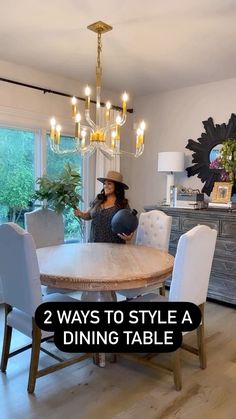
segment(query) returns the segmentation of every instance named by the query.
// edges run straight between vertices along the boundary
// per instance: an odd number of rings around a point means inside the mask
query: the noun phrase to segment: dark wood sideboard
[[[210,210],[206,209],[202,210],[197,210],[150,205],[143,208],[146,212],[154,209],[161,210],[172,217],[172,224],[169,251],[172,255],[175,255],[178,241],[181,235],[195,226],[201,224],[208,225],[209,227],[217,229],[218,233],[215,253],[213,261],[212,269],[208,291],[208,297],[212,299],[236,305],[236,213],[225,210]],[[170,280],[166,282],[169,286]]]

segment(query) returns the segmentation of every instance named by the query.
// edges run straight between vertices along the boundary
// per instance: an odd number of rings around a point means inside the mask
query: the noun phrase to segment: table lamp
[[[175,185],[174,184],[174,172],[180,172],[184,171],[184,152],[159,152],[158,155],[158,172],[163,172],[167,173],[166,194],[166,204],[170,206],[170,187]]]

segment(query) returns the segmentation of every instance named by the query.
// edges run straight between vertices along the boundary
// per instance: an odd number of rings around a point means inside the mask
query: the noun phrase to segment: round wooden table
[[[37,253],[39,265],[41,281],[44,285],[72,290],[83,290],[81,300],[86,301],[116,301],[116,296],[115,292],[124,289],[133,289],[153,285],[162,284],[165,279],[172,273],[174,258],[166,252],[154,248],[136,245],[130,245],[103,243],[88,243],[84,244],[72,243],[37,249]],[[94,354],[94,362],[101,367],[105,367],[105,354]]]
[[[133,289],[162,283],[172,273],[174,258],[166,252],[154,248],[136,245],[130,245],[103,243],[86,243],[86,244],[74,243],[70,244],[66,244],[37,249],[37,253],[42,284],[58,288],[63,288],[83,291],[83,300],[98,301],[107,301],[115,299],[114,292],[123,289]]]

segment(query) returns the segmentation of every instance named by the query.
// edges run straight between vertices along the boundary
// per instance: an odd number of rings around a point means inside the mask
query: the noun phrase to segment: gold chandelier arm
[[[122,150],[120,150],[119,154],[122,155],[124,155],[137,158],[142,155],[144,149],[144,145],[143,145],[138,149],[137,149],[135,153],[130,152]]]
[[[81,153],[81,155],[85,155],[84,154],[88,155],[92,155],[96,148],[95,145],[90,143],[88,146],[84,146],[79,138],[76,141],[75,147],[67,149],[60,149],[60,145],[55,143],[54,141],[50,141],[50,147],[51,149],[55,154],[64,155],[76,153]]]
[[[99,148],[104,155],[109,158],[112,158],[117,155],[125,155],[129,157],[133,157],[137,158],[143,153],[144,145],[140,146],[139,149],[137,149],[135,153],[130,152],[118,149],[114,149],[110,147],[109,148],[106,144],[102,144]]]
[[[122,114],[121,119],[119,125],[122,126],[125,124],[126,120],[126,114]]]
[[[85,119],[92,128],[94,130],[96,129],[96,125],[92,119],[90,117],[90,112],[91,111],[87,110],[85,112]]]
[[[88,144],[90,145],[85,147],[79,146],[77,148],[77,152],[80,152],[83,157],[85,155],[89,157],[90,156],[95,152],[96,148],[94,145],[95,144]]]
[[[56,154],[64,155],[78,152],[77,148],[76,147],[74,148],[61,150],[59,144],[56,144],[51,142],[50,145],[51,150]]]

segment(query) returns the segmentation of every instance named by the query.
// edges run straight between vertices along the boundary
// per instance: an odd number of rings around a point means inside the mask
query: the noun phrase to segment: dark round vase
[[[133,210],[127,209],[120,209],[113,217],[111,222],[112,232],[116,234],[120,234],[125,233],[123,234],[129,235],[135,231],[138,225],[137,211],[134,208]]]

